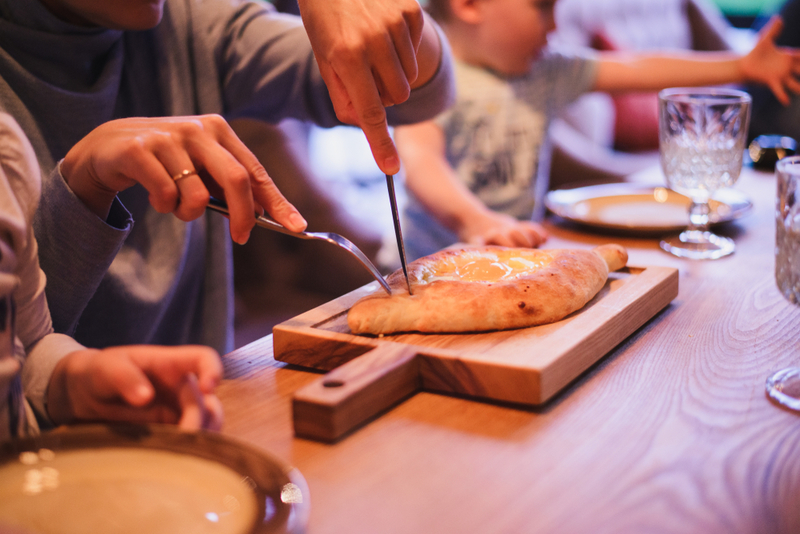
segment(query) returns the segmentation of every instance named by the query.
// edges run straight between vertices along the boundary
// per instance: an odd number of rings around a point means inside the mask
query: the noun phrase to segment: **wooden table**
[[[774,176],[746,169],[736,187],[751,196],[755,208],[750,214],[719,231],[737,240],[737,253],[721,260],[701,262],[677,259],[659,250],[656,239],[612,238],[550,223],[547,247],[588,246],[613,240],[629,248],[631,264],[675,266],[680,269],[680,293],[673,303],[541,409],[528,409],[421,392],[334,445],[293,438],[290,404],[292,392],[320,376],[273,361],[271,335],[225,356],[226,378],[218,390],[227,414],[224,433],[259,446],[301,469],[312,493],[308,533],[646,533],[800,533],[800,415],[774,405],[765,395],[765,378],[772,372],[788,365],[800,365],[800,309],[785,301],[774,284]]]

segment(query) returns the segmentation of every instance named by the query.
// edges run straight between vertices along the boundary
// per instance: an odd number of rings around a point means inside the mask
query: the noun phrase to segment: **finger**
[[[413,66],[407,67],[401,63],[400,59],[395,53],[396,49],[392,46],[390,50],[391,53],[380,57],[383,60],[379,62],[372,62],[379,64],[379,68],[373,69],[374,83],[381,98],[382,107],[387,107],[405,102],[410,95],[411,89],[408,70],[411,71],[411,81],[415,80],[417,75],[416,60],[415,56],[412,56]],[[408,42],[411,54],[413,54],[413,48],[410,48],[410,42]],[[386,61],[388,55],[390,60]]]
[[[418,51],[422,38],[425,18],[419,3],[415,2],[410,4],[411,9],[405,12],[404,16],[412,44],[415,51]]]
[[[218,353],[209,347],[202,346],[198,346],[196,372],[199,388],[203,394],[212,394],[221,380],[223,372],[223,368],[221,359]]]
[[[389,134],[383,107],[383,102],[376,87],[373,93],[366,101],[361,97],[357,96],[352,98],[341,79],[330,66],[320,62],[319,67],[328,89],[337,117],[341,122],[361,127],[364,132],[371,149],[373,157],[381,170],[386,173],[395,174],[399,171],[399,159],[393,142]],[[377,119],[371,121],[362,119],[361,116],[370,114],[364,110],[371,106],[374,113],[383,113],[383,119],[379,115]],[[358,110],[354,102],[359,102]]]
[[[389,133],[385,110],[370,70],[366,65],[355,66],[344,63],[341,68],[334,67],[345,87],[357,115],[357,124],[364,132],[370,146],[374,158],[381,171],[387,174],[396,174],[400,168],[399,158],[395,147]]]
[[[250,185],[250,174],[245,166],[225,148],[216,142],[210,143],[195,143],[191,145],[190,152],[193,159],[200,162],[205,171],[222,190],[229,210],[230,230],[231,236],[234,241],[240,244],[246,243],[252,229],[255,224],[255,206]]]
[[[175,208],[172,212],[175,216],[184,221],[192,221],[203,215],[209,199],[209,193],[198,173],[197,167],[183,147],[175,144],[165,145],[154,150],[156,157],[161,161],[177,192],[177,202]]]
[[[527,226],[529,234],[533,243],[532,246],[535,247],[540,245],[545,242],[548,236],[547,232],[541,225],[534,223],[528,223]]]
[[[320,61],[319,66],[321,74],[326,85],[337,117],[340,121],[346,124],[354,125],[358,125],[358,118],[353,107],[344,85],[341,80],[330,65]]]
[[[470,245],[481,246],[489,244],[489,240],[485,236],[477,235],[472,235],[465,239],[460,239]]]
[[[380,76],[376,73],[374,81],[379,94],[381,98],[381,103],[383,107],[388,107],[394,105],[395,101],[386,88]]]
[[[178,204],[173,213],[179,219],[185,221],[192,221],[199,218],[204,214],[211,195],[197,172],[196,173],[184,178],[182,172],[173,176],[173,179],[179,192]]]
[[[785,106],[790,103],[790,99],[786,91],[783,86],[778,82],[774,82],[769,84],[769,86],[778,101]]]
[[[224,414],[221,402],[216,395],[204,395],[205,414],[206,416],[203,422],[203,428],[207,430],[217,431],[221,430],[224,420]]]
[[[395,145],[388,131],[388,126],[384,128],[380,125],[370,125],[365,130],[362,126],[373,156],[382,173],[392,175],[397,174],[400,170],[400,162]]]
[[[160,213],[171,213],[177,208],[179,193],[172,180],[171,176],[162,163],[152,151],[147,151],[132,160],[134,168],[125,172],[148,191],[148,199],[151,205]]]
[[[799,93],[798,89],[800,89],[800,80],[799,80],[793,76],[787,76],[784,82],[784,86],[788,92],[795,94]]]
[[[418,66],[416,56],[422,33],[422,23],[423,19],[421,13],[418,18],[408,14],[404,17],[402,23],[390,29],[396,54],[404,72],[406,83],[410,83],[416,80],[418,75]]]
[[[254,183],[253,192],[260,204],[266,207],[267,212],[277,221],[290,230],[297,232],[302,232],[307,228],[308,224],[307,222],[294,205],[289,202],[282,194],[274,183],[269,177],[265,170],[260,173],[254,173]]]
[[[789,77],[786,82],[787,89],[791,92],[795,94],[800,94],[800,81],[792,77]]]
[[[528,230],[527,228],[521,227],[517,227],[512,230],[510,236],[514,247],[518,247],[531,248],[535,246],[535,239]]]
[[[397,28],[393,28],[391,34],[378,44],[369,47],[366,62],[371,68],[375,84],[383,100],[390,105],[398,104],[407,100],[410,94],[410,82],[417,78],[417,67],[416,54],[412,45],[405,22],[402,18]],[[353,72],[357,72],[362,60],[353,62]]]
[[[123,347],[110,354],[106,353],[98,354],[97,358],[104,358],[100,365],[94,366],[95,371],[93,383],[97,385],[94,389],[100,399],[109,399],[118,398],[134,408],[138,408],[147,405],[155,397],[155,389],[143,371],[132,362]]]
[[[354,100],[354,107],[359,119],[359,124],[366,137],[375,162],[384,174],[394,175],[400,171],[400,160],[395,146],[389,132],[385,111],[376,92],[374,98]]]
[[[190,345],[171,347],[152,345],[127,346],[131,359],[154,383],[174,392],[176,399],[180,389],[189,374],[195,374],[198,378],[199,387],[203,393],[212,393],[222,376],[222,366],[219,356],[216,351],[206,346]]]
[[[515,242],[504,232],[500,232],[489,236],[485,239],[487,245],[493,245],[509,247],[515,246]]]
[[[778,15],[773,15],[767,23],[759,32],[759,41],[766,40],[775,41],[781,33],[783,29],[783,23],[782,18]]]
[[[221,429],[224,418],[222,404],[215,395],[202,395],[194,378],[191,374],[181,394],[181,413],[178,423],[179,428],[186,430],[196,430],[203,429],[217,431]]]
[[[181,413],[178,423],[179,428],[186,430],[197,430],[203,427],[203,423],[206,418],[204,398],[199,388],[196,375],[190,373],[186,377],[184,384],[182,385],[178,399]]]
[[[306,229],[307,223],[295,206],[287,200],[256,157],[239,139],[229,127],[221,134],[220,143],[244,166],[248,174],[248,179],[246,184],[247,194],[259,211],[264,209],[278,222],[290,230],[298,232]],[[251,207],[251,212],[254,218],[255,208]],[[226,201],[228,198],[228,191],[226,190]]]
[[[529,244],[529,248],[535,248],[539,246],[544,242],[544,238],[536,231],[533,231],[529,233],[530,246]]]

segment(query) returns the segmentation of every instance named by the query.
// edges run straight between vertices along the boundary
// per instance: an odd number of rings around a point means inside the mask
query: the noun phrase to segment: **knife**
[[[405,277],[409,294],[410,296],[412,294],[408,275],[407,264],[398,210],[396,199],[394,184],[393,175],[385,174],[386,178],[391,208],[395,234],[403,272]]]

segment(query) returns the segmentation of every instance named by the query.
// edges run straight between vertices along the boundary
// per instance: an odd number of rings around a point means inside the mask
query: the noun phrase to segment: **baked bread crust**
[[[348,311],[348,325],[352,333],[377,335],[401,332],[450,333],[513,329],[555,322],[581,308],[598,293],[605,283],[609,272],[624,267],[627,261],[627,252],[620,245],[603,245],[592,250],[564,249],[541,250],[490,246],[447,249],[409,263],[408,270],[413,295],[408,294],[405,279],[400,269],[386,278],[394,293],[390,296],[378,291],[361,299]],[[487,275],[483,281],[465,281],[457,266],[478,261],[491,262],[491,269],[516,265],[516,270],[499,279]]]

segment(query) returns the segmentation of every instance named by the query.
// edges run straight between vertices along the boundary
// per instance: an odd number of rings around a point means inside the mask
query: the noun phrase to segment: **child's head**
[[[442,26],[453,46],[454,53],[463,61],[492,69],[502,74],[517,75],[525,73],[547,44],[547,35],[555,29],[554,11],[556,0],[427,0],[426,8]]]

